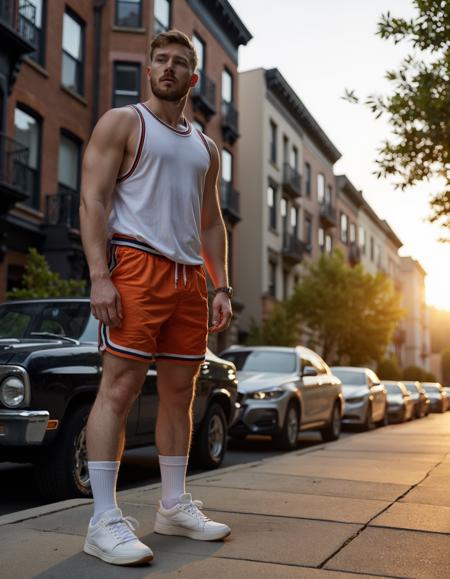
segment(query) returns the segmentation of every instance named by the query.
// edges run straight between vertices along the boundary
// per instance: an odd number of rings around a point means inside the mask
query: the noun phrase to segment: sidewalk
[[[154,535],[152,530],[159,487],[154,485],[119,493],[119,503],[125,514],[136,517],[140,522],[139,537],[151,546],[155,554],[154,563],[141,567],[111,566],[83,553],[82,546],[91,510],[90,500],[68,501],[0,517],[0,576],[4,579],[52,578],[75,579],[153,578],[158,579],[291,579],[295,578],[328,579],[378,577],[449,579],[450,573],[450,413],[359,434],[339,441],[257,462],[190,477],[187,489],[206,504],[206,513],[232,526],[232,535],[223,542],[205,543],[182,538]]]

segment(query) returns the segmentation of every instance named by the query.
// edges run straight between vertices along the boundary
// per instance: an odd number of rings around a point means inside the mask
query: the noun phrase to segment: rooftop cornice
[[[330,162],[334,164],[342,155],[325,133],[289,84],[277,68],[265,70],[266,86],[299,124],[308,134],[311,139],[318,147]]]
[[[244,24],[227,0],[198,0],[198,3],[202,5],[214,18],[220,27],[226,34],[236,48],[237,48],[241,45],[246,45],[253,36]]]
[[[346,175],[337,175],[336,178],[337,187],[338,191],[343,191],[358,208],[363,205],[364,201],[361,191],[358,190],[348,178]]]

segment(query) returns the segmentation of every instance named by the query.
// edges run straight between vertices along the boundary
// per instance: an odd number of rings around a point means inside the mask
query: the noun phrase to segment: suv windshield
[[[64,302],[54,301],[52,302],[12,302],[0,305],[0,339],[11,338],[26,338],[39,339],[39,336],[32,334],[41,332],[66,336],[81,341],[97,341],[98,323],[91,315],[89,301],[70,301]]]
[[[358,386],[367,385],[366,377],[365,372],[361,372],[341,369],[340,368],[332,367],[331,370],[334,375],[339,378],[344,385],[356,385]]]
[[[296,371],[296,356],[294,352],[282,352],[258,350],[253,351],[249,350],[245,351],[233,351],[222,354],[221,357],[234,363],[238,371],[278,373],[292,373]]]

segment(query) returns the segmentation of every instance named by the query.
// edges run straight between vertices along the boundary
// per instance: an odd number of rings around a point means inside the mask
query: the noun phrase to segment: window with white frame
[[[348,234],[349,236],[348,227],[348,216],[344,213],[342,211],[340,218],[340,238],[343,243],[348,243]]]
[[[319,173],[317,176],[317,198],[319,203],[321,204],[325,203],[325,178],[323,174]]]
[[[84,23],[71,11],[66,10],[64,14],[63,21],[62,62],[62,85],[76,92],[81,95],[84,93]]]

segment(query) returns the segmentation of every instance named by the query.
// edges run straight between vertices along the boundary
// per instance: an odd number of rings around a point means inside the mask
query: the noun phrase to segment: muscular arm
[[[115,326],[120,324],[121,311],[120,298],[110,279],[106,258],[107,230],[107,221],[111,206],[112,196],[116,180],[126,157],[127,149],[136,121],[135,114],[132,110],[123,108],[110,110],[100,119],[94,130],[84,156],[81,190],[80,215],[80,224],[82,241],[90,273],[92,286],[91,293],[91,305],[95,316],[105,324]]]
[[[206,177],[203,196],[202,215],[202,251],[208,271],[215,287],[229,286],[227,266],[227,242],[226,229],[221,213],[218,189],[218,178],[220,167],[219,154],[216,146],[212,139],[207,139],[212,156],[210,168]],[[230,300],[226,294],[218,292],[213,301],[213,311],[211,332],[219,332],[224,330],[229,326],[232,314]]]

